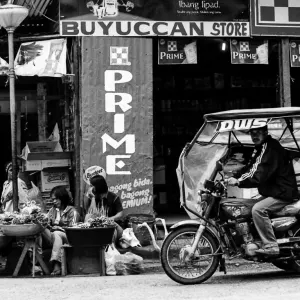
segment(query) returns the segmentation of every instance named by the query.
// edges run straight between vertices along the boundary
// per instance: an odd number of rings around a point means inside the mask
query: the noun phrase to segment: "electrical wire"
[[[32,7],[36,10],[38,14],[55,23],[58,23],[58,21],[56,21],[50,18],[41,12],[41,10],[37,10],[37,8],[33,2],[33,0],[30,0]],[[27,0],[26,0],[26,4],[30,6],[31,5],[27,3]]]

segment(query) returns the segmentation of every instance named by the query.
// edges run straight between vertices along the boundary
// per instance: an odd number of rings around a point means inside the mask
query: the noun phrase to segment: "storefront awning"
[[[13,4],[23,6],[28,8],[29,10],[29,18],[32,17],[38,17],[43,15],[47,12],[48,6],[52,1],[53,0],[37,0],[39,1],[33,0],[29,0],[31,1],[25,0],[14,0],[13,3]]]

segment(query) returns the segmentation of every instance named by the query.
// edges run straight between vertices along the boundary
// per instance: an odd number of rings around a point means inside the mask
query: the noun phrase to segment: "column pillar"
[[[289,47],[290,47],[289,42],[289,38],[282,38],[279,43],[279,95],[280,107],[287,107],[291,106],[291,87],[290,72],[290,68]]]

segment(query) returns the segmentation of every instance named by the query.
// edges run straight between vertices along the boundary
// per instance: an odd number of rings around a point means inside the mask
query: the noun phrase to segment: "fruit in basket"
[[[44,227],[46,227],[50,222],[49,218],[47,214],[43,213],[41,213],[41,212],[37,214],[35,218],[34,223],[38,223],[42,225]]]
[[[84,223],[79,223],[72,227],[83,228],[99,228],[115,226],[115,222],[107,217],[105,216],[102,216],[98,217],[90,218]]]
[[[5,225],[12,225],[33,224],[39,224],[45,227],[49,224],[49,219],[46,213],[41,213],[41,212],[40,208],[36,209],[36,207],[32,207],[34,208],[21,213],[9,213],[1,214],[0,219],[0,224]],[[30,214],[27,212],[31,212]]]

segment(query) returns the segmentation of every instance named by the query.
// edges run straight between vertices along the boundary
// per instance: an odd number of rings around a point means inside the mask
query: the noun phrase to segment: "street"
[[[52,300],[72,300],[82,299],[91,300],[127,299],[134,300],[152,300],[167,299],[171,300],[184,299],[203,299],[207,300],[212,299],[227,300],[265,299],[263,300],[274,299],[291,300],[300,298],[299,281],[300,275],[288,273],[275,268],[262,268],[258,266],[245,267],[241,266],[230,271],[227,275],[217,272],[210,280],[203,284],[191,286],[183,286],[176,283],[171,280],[162,272],[138,275],[103,277],[92,276],[84,277],[78,277],[76,276],[60,278],[17,278],[19,279],[5,278],[1,278],[1,295],[3,299],[25,299],[35,300],[39,299]]]

